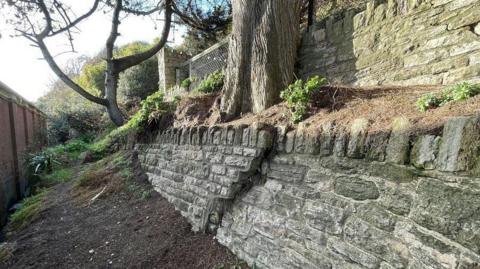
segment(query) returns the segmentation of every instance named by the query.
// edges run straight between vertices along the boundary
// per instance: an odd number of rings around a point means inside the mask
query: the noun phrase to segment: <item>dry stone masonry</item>
[[[271,146],[272,141],[271,133],[257,128],[247,128],[241,126],[233,128],[202,127],[181,129],[171,129],[160,134],[152,144],[144,145],[140,144],[136,145],[140,153],[140,158],[143,162],[143,166],[154,188],[169,200],[191,223],[194,231],[214,231],[220,222],[224,209],[239,192],[253,184],[257,179],[257,172],[266,152]]]
[[[464,81],[480,82],[480,1],[474,0],[369,0],[364,10],[347,10],[329,17],[310,28],[304,37],[299,60],[299,73],[303,77],[319,74],[326,76],[332,83],[364,86],[381,85],[446,85]]]
[[[141,160],[155,189],[172,202],[175,206],[192,224],[194,230],[216,232],[216,238],[254,268],[382,268],[408,268],[412,269],[431,268],[477,269],[480,264],[480,172],[478,159],[480,155],[480,117],[459,117],[450,119],[439,134],[415,134],[407,118],[399,118],[392,123],[391,131],[369,132],[369,122],[364,119],[355,120],[348,130],[333,123],[324,123],[314,131],[290,130],[281,127],[270,129],[254,126],[171,129],[162,133],[151,143],[137,145]]]

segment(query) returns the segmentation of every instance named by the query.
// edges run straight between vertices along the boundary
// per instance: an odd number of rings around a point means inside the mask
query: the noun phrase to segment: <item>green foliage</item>
[[[131,118],[127,123],[113,130],[102,139],[92,145],[90,148],[96,159],[101,159],[112,145],[122,139],[124,139],[131,133],[135,133],[141,130],[150,124],[159,121],[164,114],[174,109],[174,104],[165,102],[164,95],[161,91],[157,91],[142,101],[140,110],[134,115]]]
[[[137,66],[131,68],[120,75],[119,82],[119,87],[118,91],[120,95],[130,96],[134,95],[138,91],[145,91],[144,86],[149,90],[155,89],[158,82],[158,69],[156,57],[151,58]],[[103,51],[101,51],[88,62],[83,65],[81,73],[75,78],[76,82],[90,93],[97,96],[103,96],[104,92],[105,72],[107,67],[106,63],[103,59]],[[133,42],[119,48],[114,51],[114,58],[118,58],[142,52],[150,48],[150,44],[142,42]],[[154,83],[154,88],[150,87]]]
[[[224,75],[223,71],[217,71],[208,75],[206,79],[200,82],[199,86],[194,90],[194,92],[203,93],[210,93],[219,91],[222,89],[224,82]]]
[[[49,143],[53,145],[66,142],[84,134],[97,136],[106,131],[110,122],[104,107],[90,102],[59,81],[52,84],[50,91],[37,102],[37,106],[47,114]],[[139,102],[158,89],[158,67],[156,57],[152,57],[139,65],[132,67],[121,73],[119,77],[118,96],[119,105],[125,114],[130,115],[130,110],[136,108]],[[68,74],[81,86],[93,95],[103,97],[106,65],[104,59],[104,52],[100,52],[95,56],[89,59],[84,63],[81,70],[75,70]],[[117,58],[148,50],[152,45],[142,42],[135,42],[116,49],[114,53]]]
[[[39,183],[42,187],[48,187],[53,186],[59,183],[63,183],[68,181],[72,179],[73,175],[74,174],[72,169],[70,168],[61,168],[63,169],[58,169],[53,171],[52,173],[44,175],[41,176],[41,179]]]
[[[52,90],[38,100],[37,106],[47,114],[48,131],[47,129],[49,144],[63,143],[69,140],[80,136],[93,135],[102,132],[109,121],[105,115],[104,108],[87,100],[68,88],[64,85],[58,82],[55,89]]]
[[[43,173],[52,171],[53,165],[53,164],[58,161],[55,160],[56,153],[52,150],[47,150],[34,154],[28,154],[27,159],[26,157],[26,162],[28,170],[34,175],[38,175]]]
[[[121,73],[119,78],[118,91],[120,99],[123,103],[129,103],[136,100],[142,100],[151,94],[158,90],[159,73],[158,70],[158,62],[156,57],[153,57],[140,64],[132,67]]]
[[[180,84],[180,88],[181,87],[185,89],[189,89],[190,86],[192,82],[193,81],[189,78],[184,79]]]
[[[320,90],[321,87],[327,84],[327,80],[318,76],[311,77],[305,84],[301,79],[296,81],[288,86],[288,88],[281,92],[280,97],[287,103],[287,107],[291,110],[292,114],[292,119],[294,122],[298,122],[304,119],[311,101],[311,95],[316,91]]]
[[[20,230],[24,228],[34,221],[38,216],[39,212],[42,210],[45,199],[47,194],[48,194],[48,190],[42,190],[42,191],[33,196],[26,198],[22,201],[23,206],[11,215],[10,220],[9,227],[14,230]]]
[[[70,179],[73,174],[72,170],[68,168],[71,164],[77,161],[81,153],[89,149],[91,146],[84,141],[79,139],[75,139],[64,145],[56,145],[58,146],[48,148],[40,152],[31,153],[26,156],[25,161],[27,176],[30,185],[33,191],[39,188],[52,186],[58,183],[64,182]]]
[[[74,79],[79,85],[90,93],[96,96],[102,96],[104,92],[104,88],[106,65],[106,61],[98,59],[100,60],[90,63],[86,63],[82,68],[81,74]]]
[[[420,111],[424,112],[430,109],[440,107],[450,102],[455,101],[462,101],[474,96],[480,94],[480,84],[472,84],[465,82],[463,82],[452,87],[444,89],[440,94],[429,93],[425,94],[418,98],[416,103],[417,107]]]

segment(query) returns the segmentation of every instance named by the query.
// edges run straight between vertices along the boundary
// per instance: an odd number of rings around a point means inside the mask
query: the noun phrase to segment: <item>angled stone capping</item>
[[[443,172],[476,172],[480,154],[480,116],[471,116],[469,117],[454,117],[447,120],[445,124],[441,135],[427,134],[415,135],[415,126],[406,118],[396,118],[392,123],[390,130],[379,132],[369,132],[368,128],[369,124],[368,120],[360,118],[353,121],[350,127],[338,126],[331,122],[325,123],[317,127],[315,133],[304,131],[300,129],[291,130],[287,132],[285,127],[277,127],[278,139],[276,145],[277,153],[318,155],[324,157],[331,156],[382,162],[400,165],[411,165],[415,168],[429,170],[437,170]]]
[[[269,152],[273,143],[273,133],[264,126],[259,125],[247,126],[207,127],[203,126],[188,128],[171,128],[159,133],[152,143],[142,144],[137,144],[135,148],[139,151],[139,159],[147,173],[149,180],[158,192],[168,199],[191,223],[195,231],[215,230],[219,224],[225,207],[232,201],[239,192],[250,187],[257,178],[265,154]]]

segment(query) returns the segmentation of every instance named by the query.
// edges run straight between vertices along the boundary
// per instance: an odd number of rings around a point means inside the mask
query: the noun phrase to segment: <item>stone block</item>
[[[358,207],[357,214],[358,217],[378,228],[385,231],[391,232],[395,229],[395,225],[397,221],[397,217],[386,210],[380,206],[376,203],[372,202],[372,203],[363,204]]]
[[[382,200],[380,201],[383,207],[384,207],[391,212],[395,214],[404,216],[408,215],[412,206],[413,202],[413,198],[412,194],[405,190],[401,189],[397,187],[387,188],[382,195]]]
[[[227,165],[240,168],[241,169],[249,169],[251,161],[247,158],[238,156],[226,156],[224,162],[225,165]]]
[[[334,141],[335,141],[334,127],[334,123],[332,122],[326,122],[321,125],[320,149],[320,155],[323,156],[328,156],[332,154]]]
[[[399,239],[395,238],[390,234],[374,227],[366,222],[355,217],[351,217],[346,222],[344,230],[345,237],[344,238],[346,242],[356,246],[369,253],[373,254],[378,257],[380,257],[385,261],[397,268],[406,268],[410,255],[409,251],[406,245],[402,243]]]
[[[335,181],[334,191],[338,194],[347,197],[357,200],[377,199],[379,196],[379,192],[377,187],[374,182],[353,177],[338,177]]]
[[[334,147],[333,148],[333,152],[336,157],[344,157],[346,153],[347,144],[348,140],[348,135],[342,130],[338,131],[335,137]]]
[[[266,130],[262,130],[258,132],[257,142],[256,147],[262,149],[269,149],[272,147],[273,143],[273,137],[272,133]]]
[[[235,129],[234,131],[233,127],[228,127],[226,132],[227,134],[226,141],[227,145],[234,145],[235,137]]]
[[[305,178],[305,182],[310,184],[308,185],[316,191],[325,192],[332,191],[334,186],[334,176],[332,175],[325,174],[325,173],[315,169],[310,169],[307,173]]]
[[[448,120],[444,126],[443,133],[440,144],[436,165],[438,170],[451,172],[468,170],[474,167],[477,161],[480,148],[480,117],[457,117]]]
[[[295,137],[296,131],[291,131],[286,134],[285,149],[286,153],[291,153],[294,149],[295,141]]]
[[[438,147],[440,138],[436,136],[432,135],[424,135],[419,137],[418,137],[413,146],[411,154],[411,162],[414,166],[418,168],[429,169],[434,169],[435,165],[434,165],[436,157],[438,153]]]
[[[411,125],[410,121],[406,118],[400,117],[393,120],[392,126],[392,131],[387,147],[387,152],[386,161],[397,164],[404,164],[408,162],[409,152],[410,131]]]
[[[307,223],[310,227],[326,233],[337,235],[341,234],[343,230],[344,209],[335,207],[318,201],[306,200],[304,207],[304,214]]]
[[[480,193],[474,191],[461,189],[449,186],[439,181],[431,179],[424,179],[419,184],[417,189],[418,197],[415,202],[410,215],[413,220],[420,225],[429,229],[437,232],[461,244],[476,253],[480,253]]]
[[[245,127],[243,130],[242,139],[242,143],[241,145],[245,147],[248,147],[250,142],[250,128]]]
[[[386,156],[386,149],[387,147],[390,134],[389,132],[378,132],[374,133],[369,133],[366,139],[365,144],[365,154],[367,159],[372,160],[380,161],[384,161]]]
[[[368,128],[368,120],[363,118],[359,119],[355,119],[351,126],[350,133],[350,137],[347,150],[347,156],[353,158],[364,158],[364,149],[365,141],[367,136]]]
[[[375,269],[379,267],[381,260],[373,255],[366,252],[354,246],[336,238],[333,237],[328,239],[328,248],[335,256],[339,256],[339,258],[348,261],[352,261],[357,264],[359,264],[366,268]]]
[[[295,137],[294,152],[297,153],[304,153],[306,148],[305,140],[306,136],[306,134],[303,130],[303,129],[298,128],[300,129],[297,129]]]

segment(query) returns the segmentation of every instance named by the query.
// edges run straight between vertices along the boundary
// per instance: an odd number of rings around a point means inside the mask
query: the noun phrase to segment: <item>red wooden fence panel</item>
[[[28,187],[28,181],[26,177],[24,161],[25,155],[30,151],[39,150],[46,142],[45,130],[46,128],[46,116],[34,106],[4,84],[0,82],[0,226],[5,223],[9,207],[19,199],[25,195]]]

